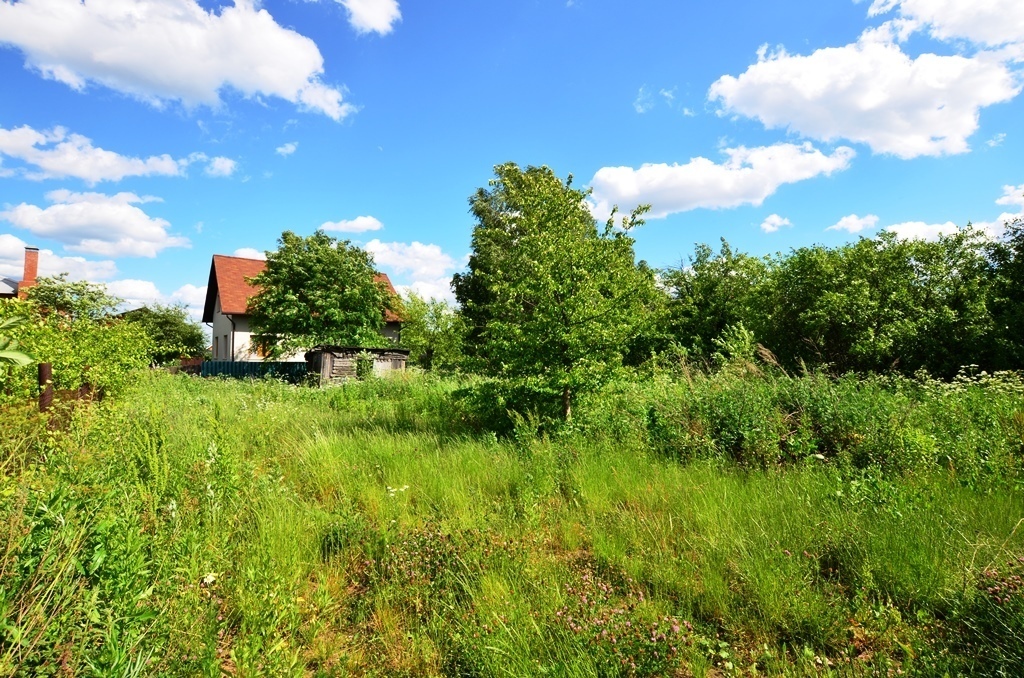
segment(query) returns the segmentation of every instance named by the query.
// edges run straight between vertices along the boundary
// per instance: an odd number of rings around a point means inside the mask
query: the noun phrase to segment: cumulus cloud
[[[342,220],[335,222],[325,222],[319,227],[325,231],[332,231],[348,233],[361,233],[380,230],[383,228],[383,224],[377,218],[370,216],[359,216],[350,220]]]
[[[977,44],[994,47],[1017,43],[1024,43],[1024,4],[1016,0],[891,0],[874,0],[869,9],[869,16],[876,16],[888,13],[896,9],[901,19],[908,22],[914,27],[927,28],[931,36],[940,40],[964,39]]]
[[[255,248],[244,247],[234,250],[233,256],[244,258],[266,260],[266,252],[255,249]]]
[[[598,218],[606,218],[614,204],[627,211],[644,202],[652,205],[651,217],[656,218],[699,208],[715,209],[736,207],[744,204],[759,205],[781,186],[846,169],[855,155],[849,147],[839,147],[829,156],[807,143],[801,145],[785,143],[771,146],[751,148],[741,147],[724,150],[726,161],[719,163],[699,156],[684,164],[644,164],[638,169],[627,167],[606,167],[599,169],[590,182],[593,190],[591,209]]]
[[[1000,198],[996,200],[996,204],[1001,205],[1013,205],[1024,208],[1024,183],[1018,186],[1008,185],[1003,187],[1003,194]]]
[[[187,238],[171,235],[168,231],[170,224],[165,219],[151,217],[136,205],[159,201],[159,198],[126,192],[109,195],[98,193],[76,193],[62,189],[50,192],[45,196],[53,204],[45,208],[23,203],[0,212],[1,218],[40,237],[50,238],[63,243],[68,250],[111,257],[126,256],[155,257],[157,253],[168,247],[186,247],[190,244]]]
[[[229,88],[247,97],[267,96],[280,98],[339,121],[355,109],[344,101],[341,90],[323,83],[323,58],[314,41],[276,23],[270,13],[253,0],[237,0],[219,10],[206,10],[195,0],[105,0],[101,2],[69,2],[65,0],[21,0],[17,2],[0,2],[0,43],[17,47],[24,55],[28,66],[79,91],[93,82],[158,105],[173,100],[190,107],[200,105],[219,106],[221,92]],[[370,0],[350,0],[352,4],[375,3]]]
[[[129,157],[94,146],[91,139],[78,134],[69,133],[65,128],[58,126],[48,130],[39,131],[25,125],[14,129],[0,128],[0,154],[19,160],[37,169],[24,174],[31,179],[40,179],[73,177],[81,179],[92,185],[102,181],[118,181],[126,177],[159,175],[168,176],[180,176],[189,161],[185,159],[175,159],[167,154],[145,158]]]
[[[198,322],[201,318],[206,295],[207,287],[186,284],[169,294],[163,293],[156,284],[151,281],[138,279],[122,279],[103,283],[108,293],[123,300],[122,308],[126,310],[147,306],[152,306],[157,304],[183,306],[193,321]]]
[[[452,275],[458,266],[457,261],[444,252],[437,244],[391,242],[387,243],[374,238],[363,247],[373,255],[377,265],[390,273],[396,273],[412,280],[407,284],[395,284],[399,291],[412,291],[424,297],[453,300],[450,284]]]
[[[878,216],[871,214],[861,217],[856,214],[851,214],[840,219],[836,224],[830,226],[825,230],[837,230],[846,231],[850,233],[858,233],[867,229],[875,228],[879,220]]]
[[[787,218],[782,217],[777,214],[771,214],[761,223],[760,228],[766,233],[773,233],[778,231],[782,227],[788,227],[792,226],[791,221]]]
[[[288,142],[276,148],[276,153],[282,156],[288,156],[292,154],[296,151],[298,146],[298,142]]]
[[[782,128],[813,139],[828,141],[843,139],[867,144],[875,152],[906,158],[964,153],[970,149],[967,140],[977,129],[980,109],[1012,99],[1021,91],[1017,80],[1004,62],[994,55],[982,51],[972,56],[923,54],[913,59],[901,50],[891,29],[867,30],[855,44],[819,49],[808,55],[791,55],[782,48],[770,54],[762,47],[757,62],[737,77],[727,74],[711,85],[708,97],[721,105],[721,112],[758,119],[767,128]]]
[[[232,159],[222,156],[218,156],[210,159],[205,170],[206,175],[213,177],[228,177],[232,175],[237,167],[237,163]]]
[[[395,23],[401,19],[401,12],[397,0],[336,0],[347,9],[350,25],[360,33],[377,33],[381,35],[385,35],[391,32]]]
[[[38,275],[43,276],[52,276],[66,272],[71,280],[104,280],[114,277],[117,272],[116,264],[110,260],[88,260],[83,257],[73,256],[68,257],[56,255],[51,249],[40,249],[39,266]],[[14,280],[21,280],[24,270],[24,251],[28,243],[11,234],[0,234],[0,275]]]

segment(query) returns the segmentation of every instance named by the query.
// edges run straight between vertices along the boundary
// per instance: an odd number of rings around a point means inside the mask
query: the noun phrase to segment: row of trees
[[[759,344],[787,369],[825,369],[834,373],[926,370],[934,376],[951,377],[965,364],[991,370],[1024,368],[1024,223],[1008,223],[1003,237],[995,241],[971,227],[933,242],[900,239],[890,232],[837,247],[812,246],[761,258],[735,251],[723,240],[719,251],[701,244],[688,264],[658,272],[635,258],[632,230],[642,224],[646,205],[623,217],[598,224],[587,207],[588,194],[544,167],[521,168],[512,163],[495,167],[495,177],[469,199],[475,221],[469,267],[452,280],[458,308],[412,296],[394,301],[374,278],[373,258],[357,247],[319,232],[307,239],[285,232],[277,252],[269,252],[266,271],[254,280],[263,290],[251,306],[256,339],[271,353],[323,343],[369,345],[382,343],[379,331],[386,310],[396,311],[405,318],[402,343],[412,350],[412,360],[427,369],[463,371],[492,377],[507,389],[556,402],[563,418],[570,418],[575,394],[600,386],[622,367],[667,358],[710,367],[732,357],[752,358]]]
[[[1024,369],[1024,223],[1008,223],[1004,236],[995,242],[971,227],[935,241],[901,240],[890,232],[834,248],[813,245],[762,259],[735,252],[724,240],[718,252],[701,245],[689,266],[665,272],[664,281],[668,293],[664,326],[667,338],[686,350],[692,358],[706,359],[715,351],[715,342],[730,328],[745,327],[788,368],[825,366],[836,372],[927,371],[936,376],[951,377],[965,364],[988,369]]]
[[[718,251],[701,244],[689,263],[657,272],[635,258],[630,231],[642,223],[643,207],[616,223],[611,219],[600,229],[586,206],[587,193],[573,188],[571,175],[564,183],[547,168],[521,168],[509,163],[496,168],[496,178],[470,198],[471,211],[476,219],[468,271],[452,281],[459,309],[446,309],[416,300],[411,344],[425,366],[462,369],[497,377],[505,383],[560,397],[563,417],[570,417],[573,393],[600,385],[620,366],[668,358],[710,367],[731,357],[752,358],[759,344],[787,369],[824,369],[833,373],[894,371],[909,374],[923,369],[935,376],[950,377],[969,364],[987,370],[1024,369],[1024,222],[1008,223],[997,241],[971,226],[933,242],[900,239],[890,232],[833,248],[818,245],[760,258],[734,251],[724,239]]]

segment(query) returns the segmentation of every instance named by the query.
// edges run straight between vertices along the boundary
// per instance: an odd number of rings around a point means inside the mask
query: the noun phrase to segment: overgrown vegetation
[[[355,382],[330,390],[303,389],[269,381],[246,383],[153,375],[124,397],[77,410],[65,433],[48,433],[41,419],[2,433],[0,505],[0,672],[10,675],[482,675],[646,676],[769,673],[805,674],[1018,675],[1024,670],[1022,460],[1024,456],[1024,384],[1014,375],[965,375],[951,383],[901,379],[833,380],[821,375],[787,376],[775,367],[733,361],[714,373],[652,371],[644,380],[617,380],[579,403],[573,423],[537,438],[533,424],[520,418],[502,440],[456,382],[424,376]]]
[[[39,415],[31,405],[34,379],[20,357],[0,372],[0,675],[378,675],[382,676],[1023,675],[1024,669],[1024,386],[1022,350],[1024,224],[1010,224],[998,242],[967,229],[929,244],[885,235],[836,248],[810,247],[764,259],[701,246],[690,266],[657,275],[634,257],[630,233],[643,211],[598,230],[581,193],[546,169],[505,165],[470,201],[477,224],[469,270],[454,281],[459,310],[410,296],[404,306],[414,372],[375,379],[369,353],[357,360],[360,380],[324,391],[276,382],[204,380],[144,371],[162,344],[140,325],[109,315],[116,304],[90,285],[41,280],[39,300],[0,304],[1,347],[52,362],[58,390],[87,384],[122,397]],[[306,240],[287,232],[269,262],[255,310],[267,352],[320,343],[373,343],[390,301],[372,278],[372,257],[320,233]]]
[[[666,272],[665,282],[670,292],[668,333],[675,348],[684,350],[691,360],[711,362],[715,342],[729,327],[743,325],[789,369],[827,366],[831,372],[895,372],[909,375],[921,369],[948,380],[964,365],[975,364],[988,371],[1024,368],[1024,296],[1024,222],[1008,223],[1001,238],[994,241],[970,227],[932,242],[900,239],[888,232],[834,248],[814,245],[763,259],[736,252],[724,242],[719,252],[701,245],[689,265]]]

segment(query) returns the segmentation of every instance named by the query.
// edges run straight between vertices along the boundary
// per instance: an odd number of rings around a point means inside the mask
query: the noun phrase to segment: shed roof
[[[265,269],[267,263],[263,260],[224,255],[213,255],[202,322],[212,322],[217,299],[219,294],[221,305],[221,312],[228,315],[247,315],[249,299],[259,292],[259,288],[249,283],[247,279],[253,278]],[[385,283],[390,293],[397,296],[396,291],[387,275],[383,273],[378,273],[374,276],[375,281]],[[402,320],[391,310],[385,313],[385,322],[398,322]]]
[[[15,296],[18,290],[18,283],[11,279],[0,277],[0,297]]]

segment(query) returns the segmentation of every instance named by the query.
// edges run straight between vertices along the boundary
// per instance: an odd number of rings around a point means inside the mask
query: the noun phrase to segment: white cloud
[[[628,212],[639,204],[648,203],[652,205],[651,218],[660,218],[672,213],[702,208],[730,208],[746,204],[759,205],[781,186],[846,169],[855,154],[849,147],[839,147],[829,156],[807,143],[800,145],[786,144],[752,148],[741,147],[723,150],[727,160],[719,164],[702,157],[693,158],[687,164],[646,164],[637,169],[629,167],[607,167],[599,169],[591,181],[593,192],[592,212],[600,218],[606,218],[614,204]]]
[[[26,63],[48,77],[81,91],[90,83],[96,83],[158,105],[166,101],[179,101],[188,106],[221,104],[220,92],[230,88],[249,98],[268,96],[282,98],[304,109],[319,111],[338,121],[355,109],[343,101],[341,90],[322,83],[323,58],[314,41],[280,25],[254,0],[238,0],[218,10],[207,11],[195,0],[105,0],[101,2],[70,2],[66,0],[21,0],[17,2],[0,2],[0,43],[15,46],[25,54]]]
[[[885,230],[895,233],[902,239],[936,240],[942,235],[948,235],[958,232],[958,227],[952,222],[946,222],[942,224],[930,224],[918,221],[906,222],[887,226]]]
[[[226,157],[218,156],[210,159],[205,171],[208,176],[215,177],[227,177],[233,174],[237,166],[236,161]]]
[[[996,200],[996,204],[1001,205],[1013,205],[1024,208],[1024,184],[1017,186],[1007,185],[1003,187],[1004,194]]]
[[[397,0],[336,0],[348,10],[350,24],[360,33],[369,33],[374,32],[384,36],[391,32],[395,23],[401,19],[401,12]]]
[[[632,105],[637,113],[642,114],[651,110],[655,105],[653,96],[649,89],[648,89],[646,85],[640,87],[638,94]]]
[[[257,250],[253,248],[244,247],[234,250],[233,256],[244,258],[266,260],[266,255],[264,251]]]
[[[1002,235],[1006,223],[1024,218],[1024,183],[1018,186],[1009,185],[1003,186],[1003,195],[995,201],[997,205],[1015,206],[1020,209],[1016,212],[1004,212],[991,222],[973,222],[973,226],[983,231],[993,238],[997,238]]]
[[[116,264],[110,260],[90,260],[76,256],[66,257],[57,255],[50,249],[40,249],[38,276],[52,276],[66,272],[71,280],[106,280],[117,274]],[[21,281],[24,269],[24,253],[27,243],[11,234],[0,234],[0,276]]]
[[[127,307],[132,308],[161,302],[163,297],[156,285],[150,281],[131,279],[123,279],[104,283],[108,293],[124,300]]]
[[[987,145],[992,148],[1000,146],[1005,141],[1006,137],[1006,133],[998,133],[986,142],[986,146]]]
[[[778,231],[782,227],[788,227],[792,226],[791,221],[787,218],[782,217],[777,214],[771,214],[761,223],[760,228],[766,233],[773,233]]]
[[[46,197],[53,204],[45,208],[23,203],[0,213],[1,218],[40,237],[50,238],[62,242],[68,250],[105,256],[138,256],[153,257],[166,247],[189,247],[189,239],[168,234],[169,223],[165,219],[151,217],[136,205],[160,200],[153,197],[124,192],[113,195],[97,193],[74,193],[63,189],[49,192]]]
[[[876,16],[897,9],[901,18],[917,27],[927,26],[932,37],[940,40],[965,39],[975,43],[993,47],[1024,42],[1024,4],[1017,0],[874,0],[869,10],[869,16]]]
[[[288,142],[276,148],[276,153],[282,156],[288,156],[292,154],[296,151],[298,146],[298,142]]]
[[[166,154],[144,158],[129,157],[93,146],[91,139],[81,135],[69,133],[65,128],[57,126],[49,130],[39,131],[25,125],[15,129],[0,128],[0,154],[20,160],[39,169],[25,174],[30,179],[76,177],[92,185],[102,181],[118,181],[129,176],[180,176],[189,162],[186,158],[177,160]]]
[[[846,231],[850,233],[858,233],[867,229],[875,228],[879,220],[878,216],[871,214],[861,217],[855,214],[851,214],[842,218],[835,224],[825,230],[839,230]]]
[[[334,231],[348,233],[361,233],[380,230],[383,228],[383,224],[377,219],[371,216],[359,216],[351,220],[342,220],[335,222],[325,222],[319,227],[325,231]]]
[[[417,242],[408,243],[396,242],[386,243],[374,238],[363,247],[373,255],[377,266],[392,272],[409,277],[413,280],[408,284],[395,286],[400,291],[410,290],[425,297],[453,300],[450,286],[451,276],[458,266],[457,262],[437,245]]]
[[[170,295],[170,299],[172,303],[179,303],[191,308],[202,307],[205,303],[207,291],[207,286],[197,286],[190,284],[185,284]]]
[[[826,141],[844,139],[868,144],[874,152],[892,154],[902,158],[963,153],[969,150],[967,139],[977,130],[980,109],[1014,98],[1021,90],[1016,77],[996,55],[982,52],[970,57],[924,54],[912,59],[895,43],[892,29],[867,30],[858,42],[841,47],[819,49],[808,56],[792,55],[781,49],[769,55],[762,48],[757,62],[737,77],[724,75],[710,87],[709,98],[721,104],[723,112],[757,119],[768,128],[783,128],[810,138]]]
[[[179,305],[184,307],[193,321],[198,322],[201,318],[206,295],[207,287],[188,284],[182,286],[170,294],[164,294],[153,281],[135,279],[123,279],[103,283],[108,293],[123,300],[122,308],[126,310],[158,304],[163,305]]]

